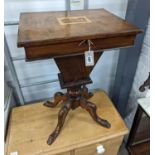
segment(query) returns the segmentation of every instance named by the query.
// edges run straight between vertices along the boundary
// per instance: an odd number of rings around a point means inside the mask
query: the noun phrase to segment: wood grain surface
[[[53,109],[44,107],[42,103],[33,104],[19,107],[13,109],[10,120],[10,128],[8,134],[7,150],[6,151],[8,155],[12,152],[18,151],[19,155],[50,155],[57,154],[70,151],[72,150],[76,150],[89,145],[107,141],[111,139],[111,143],[115,139],[123,136],[129,132],[125,125],[122,119],[115,108],[107,95],[102,91],[96,91],[90,101],[96,104],[98,108],[97,112],[99,116],[106,119],[111,123],[111,129],[104,128],[93,121],[91,117],[81,108],[69,112],[64,126],[62,131],[59,136],[56,140],[51,146],[47,145],[46,141],[48,136],[55,127],[57,120],[57,113],[60,108],[59,106]]]
[[[130,24],[124,20],[110,13],[104,9],[93,9],[95,10],[90,10],[70,11],[68,14],[69,17],[81,16],[85,16],[92,22],[90,23],[80,23],[69,25],[60,25],[57,19],[57,18],[61,18],[66,17],[66,13],[65,11],[59,12],[50,12],[22,13],[20,17],[20,21],[18,35],[18,46],[21,47],[41,45],[47,45],[55,43],[70,42],[81,40],[102,38],[115,37],[131,35],[135,35],[140,32],[141,32],[141,30],[131,24]]]
[[[112,139],[97,143],[94,146],[94,144],[84,147],[80,148],[75,150],[75,155],[98,155],[99,153],[98,154],[96,150],[97,146],[102,145],[104,147],[105,151],[104,153],[101,153],[101,155],[117,155],[121,142],[122,144],[123,136],[121,136],[113,139]]]

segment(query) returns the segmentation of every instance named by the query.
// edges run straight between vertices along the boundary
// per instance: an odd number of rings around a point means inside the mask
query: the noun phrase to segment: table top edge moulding
[[[121,47],[128,47],[134,45],[134,41],[137,34],[142,32],[142,30],[122,19],[109,12],[104,9],[94,9],[92,10],[67,11],[53,12],[44,12],[22,13],[20,18],[18,35],[18,39],[17,46],[25,48],[26,59],[30,61],[39,59],[54,58],[55,61],[60,71],[58,75],[60,85],[62,89],[67,88],[67,93],[59,92],[55,93],[53,102],[47,101],[43,104],[50,108],[55,108],[60,102],[62,106],[58,114],[58,122],[56,127],[52,134],[51,133],[47,141],[50,146],[53,143],[59,134],[64,124],[65,119],[68,113],[71,109],[73,110],[79,107],[83,108],[89,113],[93,120],[102,126],[109,129],[111,128],[111,124],[108,120],[100,118],[97,113],[97,109],[96,105],[88,100],[93,97],[92,93],[88,91],[86,84],[92,83],[90,76],[89,76],[93,68],[99,59],[104,49],[114,48]],[[89,52],[88,56],[84,57],[84,52],[89,50],[90,51],[95,51],[91,57]],[[86,65],[85,61],[88,62],[91,60],[92,61],[91,65]]]
[[[17,43],[18,47],[22,47],[47,45],[52,44],[69,42],[85,40],[90,39],[109,38],[113,37],[134,36],[139,33],[143,31],[133,25],[128,23],[124,20],[117,16],[113,14],[112,14],[104,9],[92,9],[90,10],[86,10],[70,11],[67,16],[66,15],[66,11],[52,12],[39,12],[25,13],[21,13],[19,26],[18,37],[18,41]],[[88,18],[92,22],[88,23],[82,23],[62,25],[59,23],[57,18],[61,17],[76,17],[80,16],[82,15]]]

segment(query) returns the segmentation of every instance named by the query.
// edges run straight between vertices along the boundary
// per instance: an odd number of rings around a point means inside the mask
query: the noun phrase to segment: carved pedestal
[[[96,122],[104,127],[109,128],[111,126],[109,122],[99,117],[96,112],[96,105],[91,102],[87,100],[93,96],[93,94],[89,92],[88,91],[88,87],[87,89],[86,84],[92,83],[92,81],[89,76],[90,73],[93,68],[94,67],[87,67],[85,66],[84,57],[83,55],[76,55],[78,56],[74,56],[62,58],[55,58],[55,61],[61,73],[59,74],[58,75],[60,83],[62,89],[67,88],[67,92],[68,93],[64,94],[60,92],[55,93],[53,102],[48,101],[43,104],[46,106],[52,108],[54,108],[58,103],[62,104],[62,106],[59,112],[58,117],[58,122],[56,127],[52,134],[49,137],[47,142],[49,145],[53,143],[56,138],[59,134],[62,128],[65,121],[65,119],[70,109],[74,110],[75,109],[80,106],[86,110]],[[95,61],[96,63],[99,58],[101,54],[101,53],[96,53],[95,56]]]

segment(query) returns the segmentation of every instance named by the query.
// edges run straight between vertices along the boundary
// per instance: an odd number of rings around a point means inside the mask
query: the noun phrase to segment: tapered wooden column
[[[107,128],[110,128],[111,126],[109,122],[99,117],[96,112],[97,108],[96,109],[96,105],[86,100],[93,96],[93,94],[88,92],[88,90],[86,86],[86,84],[92,83],[92,81],[89,76],[90,73],[95,65],[87,68],[85,65],[84,55],[79,55],[78,56],[74,56],[58,58],[55,58],[55,61],[60,71],[58,75],[60,83],[62,89],[67,88],[67,93],[65,94],[58,92],[54,95],[54,100],[53,102],[47,101],[44,103],[45,106],[53,108],[59,103],[61,103],[62,107],[59,112],[58,117],[58,123],[55,129],[51,134],[48,139],[47,142],[49,145],[53,143],[59,134],[62,128],[65,121],[65,119],[70,109],[75,109],[80,106],[88,111],[91,117],[99,124]],[[99,53],[95,53],[95,64],[100,57],[101,56],[101,52]]]

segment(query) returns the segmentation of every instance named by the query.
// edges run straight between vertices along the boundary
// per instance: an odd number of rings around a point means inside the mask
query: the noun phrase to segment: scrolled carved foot
[[[48,101],[46,101],[46,103],[45,101],[43,105],[49,107],[53,108],[54,107],[59,103]]]
[[[56,127],[52,134],[50,135],[47,141],[47,144],[50,145],[53,143],[61,131],[62,128],[65,121],[65,119],[68,113],[71,108],[72,102],[71,103],[68,99],[67,101],[65,101],[62,107],[59,112],[58,117],[58,122]]]
[[[106,120],[102,119],[98,117],[98,118],[97,122],[101,125],[107,128],[111,128],[111,124]]]
[[[66,95],[62,94],[64,93],[58,92],[56,94],[55,92],[54,98],[54,102],[48,101],[47,100],[44,104],[44,106],[51,107],[52,108],[56,106],[59,102],[64,101],[67,99]]]
[[[49,136],[48,141],[47,139],[47,144],[50,145],[53,143],[59,134],[58,132],[57,135],[54,131],[53,134]]]
[[[93,119],[98,123],[104,127],[109,128],[111,127],[111,125],[108,121],[103,119],[98,116],[96,112],[97,108],[96,105],[84,99],[83,98],[80,102],[81,107],[87,110]]]

